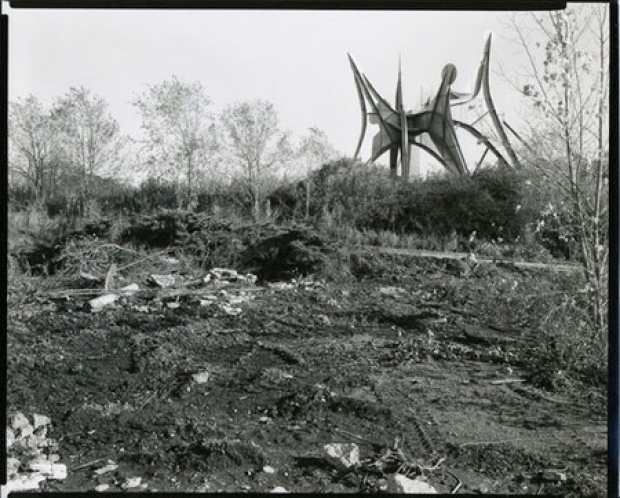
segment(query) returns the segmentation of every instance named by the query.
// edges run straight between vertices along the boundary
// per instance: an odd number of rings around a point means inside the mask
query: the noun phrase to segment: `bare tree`
[[[97,175],[107,175],[113,173],[122,161],[122,154],[125,138],[120,135],[118,122],[112,117],[108,109],[108,105],[103,98],[92,95],[91,91],[83,87],[69,89],[67,93],[56,101],[51,114],[55,126],[58,131],[59,144],[63,151],[64,156],[74,170],[79,180],[77,187],[77,193],[81,198],[86,197],[89,190],[90,179]]]
[[[609,141],[609,4],[582,4],[569,6],[566,10],[541,13],[531,13],[513,18],[511,25],[527,62],[515,80],[515,86],[529,101],[533,110],[525,126],[523,159],[546,182],[553,199],[568,206],[570,222],[567,228],[572,239],[576,242],[587,279],[591,297],[591,314],[596,328],[602,336],[606,330],[608,256],[608,190],[607,185]]]
[[[262,100],[238,103],[227,107],[221,114],[222,132],[222,141],[227,156],[242,169],[251,195],[253,216],[258,220],[261,215],[261,205],[266,193],[268,174],[291,158],[293,153],[288,134],[281,131],[279,127],[278,116],[272,103]]]
[[[338,154],[333,146],[329,141],[326,134],[321,130],[315,127],[309,128],[307,134],[302,137],[295,152],[295,158],[298,167],[296,173],[306,177],[312,170],[320,167],[329,161],[337,158]],[[311,192],[312,185],[310,181],[305,181],[305,215],[307,219],[310,216]]]
[[[142,128],[146,134],[147,161],[151,168],[151,173],[163,178],[185,185],[185,198],[187,207],[191,204],[195,193],[194,186],[204,170],[211,162],[211,156],[216,148],[212,118],[208,111],[210,101],[200,83],[183,83],[173,76],[171,80],[164,81],[159,84],[149,86],[148,90],[135,99],[133,103],[139,111],[142,118]]]
[[[36,205],[44,202],[49,195],[54,190],[59,162],[58,131],[50,117],[49,111],[45,110],[36,97],[31,95],[25,99],[20,99],[10,103],[9,114],[9,131],[10,149],[9,172],[12,184],[23,184],[31,191]]]

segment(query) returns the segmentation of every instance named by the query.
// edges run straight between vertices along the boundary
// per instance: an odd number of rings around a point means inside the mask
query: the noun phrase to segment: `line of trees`
[[[213,182],[241,182],[250,200],[254,217],[260,218],[266,196],[276,187],[277,178],[295,179],[338,155],[324,133],[313,127],[295,143],[290,134],[281,129],[277,111],[272,103],[262,100],[233,103],[217,115],[211,111],[211,102],[202,84],[182,82],[174,76],[169,80],[149,86],[131,102],[141,117],[143,137],[139,140],[121,134],[118,121],[112,116],[104,99],[85,88],[72,88],[48,109],[33,95],[10,103],[9,129],[10,145],[9,173],[11,186],[25,190],[32,205],[41,206],[51,198],[60,194],[82,204],[94,193],[101,177],[130,179],[132,174],[138,174],[174,185],[185,209],[195,207],[197,193]]]

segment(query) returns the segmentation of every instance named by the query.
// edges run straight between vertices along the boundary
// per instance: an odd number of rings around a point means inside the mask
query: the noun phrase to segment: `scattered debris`
[[[359,447],[354,443],[331,443],[324,446],[326,461],[333,465],[334,467],[345,470],[358,465],[360,460],[359,457]]]
[[[7,428],[7,473],[8,481],[3,491],[9,493],[15,491],[27,491],[38,490],[40,483],[48,479],[63,480],[67,477],[67,466],[59,463],[60,457],[56,452],[58,448],[56,441],[46,438],[47,428],[51,423],[51,419],[45,415],[33,414],[33,425],[23,413],[19,412],[10,417],[11,426]]]
[[[97,312],[110,305],[114,303],[119,297],[117,294],[105,294],[89,301],[91,307],[93,312]]]
[[[387,488],[387,492],[394,494],[438,494],[437,490],[426,482],[420,479],[412,479],[400,474],[392,474],[388,477]]]
[[[20,475],[12,479],[9,479],[3,489],[7,494],[7,495],[15,491],[29,491],[38,490],[40,483],[48,479],[44,476],[39,474],[35,474],[31,475]]]

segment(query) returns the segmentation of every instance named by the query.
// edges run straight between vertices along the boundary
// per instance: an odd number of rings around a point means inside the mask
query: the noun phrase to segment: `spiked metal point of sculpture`
[[[373,162],[386,152],[390,151],[390,169],[396,174],[398,154],[400,151],[401,167],[401,174],[404,179],[409,179],[411,151],[413,146],[423,149],[449,171],[456,174],[465,175],[470,173],[455,131],[458,127],[468,132],[487,147],[479,163],[490,150],[501,163],[517,167],[519,163],[498,116],[490,92],[489,72],[491,39],[490,33],[486,40],[483,57],[479,65],[473,90],[470,94],[454,92],[451,88],[457,75],[456,67],[452,64],[447,64],[442,70],[440,86],[434,98],[430,99],[416,112],[408,112],[404,110],[400,61],[394,109],[376,90],[366,76],[359,71],[352,58],[348,55],[354,77],[362,113],[362,126],[361,133],[354,156],[357,160],[365,135],[368,121],[379,126],[379,131],[373,138],[370,162]],[[493,126],[499,138],[500,147],[504,149],[505,155],[492,143],[490,139],[472,125],[452,118],[451,108],[468,103],[477,97],[482,92],[486,109],[485,116],[489,114]],[[431,139],[425,145],[418,138],[426,132]]]

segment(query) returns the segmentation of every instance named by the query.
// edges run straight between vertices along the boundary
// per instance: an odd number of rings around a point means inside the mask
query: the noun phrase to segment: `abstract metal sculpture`
[[[469,94],[455,92],[450,88],[456,78],[457,71],[453,64],[447,64],[442,71],[442,80],[435,97],[427,101],[420,110],[413,112],[406,112],[403,105],[403,98],[400,61],[394,109],[376,90],[366,76],[359,71],[350,55],[349,60],[353,71],[362,113],[362,125],[361,134],[354,156],[357,160],[364,139],[368,118],[371,124],[378,124],[380,129],[373,139],[371,162],[375,161],[386,151],[390,150],[390,168],[396,175],[398,152],[400,151],[402,177],[408,180],[410,171],[411,147],[415,146],[424,150],[452,173],[466,176],[469,172],[456,132],[457,127],[468,132],[487,147],[479,163],[490,150],[502,163],[516,167],[519,163],[498,116],[490,94],[489,76],[491,33],[485,43],[484,54],[478,69],[473,91]],[[487,110],[483,116],[489,115],[501,143],[511,162],[510,163],[490,139],[472,125],[453,119],[450,108],[468,103],[477,97],[481,90]],[[425,144],[419,139],[423,133],[428,133],[430,140]],[[371,107],[368,113],[366,102]]]

